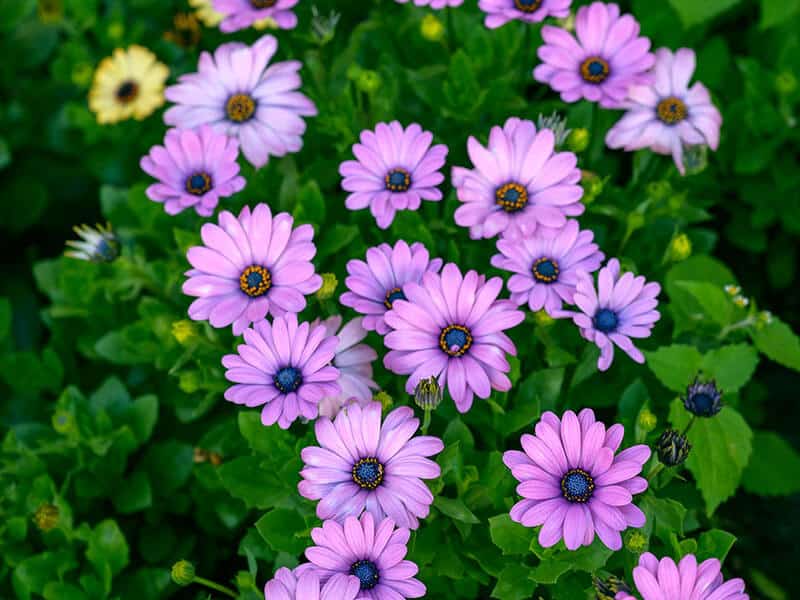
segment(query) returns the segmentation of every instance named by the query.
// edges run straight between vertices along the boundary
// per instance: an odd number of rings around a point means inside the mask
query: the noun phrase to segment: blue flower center
[[[259,265],[251,265],[242,272],[239,279],[241,291],[253,298],[264,295],[272,286],[271,274],[268,269]]]
[[[201,195],[207,192],[211,189],[211,178],[206,172],[199,172],[188,177],[185,186],[188,193],[195,195]]]
[[[590,474],[582,469],[571,469],[562,477],[561,484],[562,494],[568,501],[582,503],[587,502],[592,495],[595,488],[594,481]]]
[[[605,308],[597,312],[594,318],[594,324],[596,329],[604,333],[608,333],[613,331],[617,328],[619,320],[615,311]]]
[[[704,393],[694,394],[691,399],[697,413],[704,414],[711,414],[714,406],[714,399],[708,394]]]
[[[374,490],[382,483],[384,475],[384,466],[374,457],[362,458],[352,466],[352,479],[363,489]]]
[[[387,291],[385,297],[384,304],[387,309],[391,309],[393,305],[396,300],[407,300],[401,288],[396,287]]]
[[[395,192],[406,192],[411,186],[411,176],[409,172],[402,168],[394,168],[385,175],[385,188],[390,191]]]
[[[109,262],[113,261],[118,255],[118,248],[103,237],[97,244],[95,248],[95,253],[103,260]]]
[[[534,12],[539,9],[543,1],[544,0],[514,0],[515,7],[519,10],[526,13],[530,13]]]
[[[473,338],[470,332],[466,327],[459,325],[450,325],[441,331],[439,341],[440,348],[447,354],[452,357],[459,357],[464,355],[471,346],[473,342]]]
[[[552,283],[557,281],[560,272],[558,264],[554,259],[543,257],[535,261],[532,270],[535,280],[542,283]]]
[[[511,213],[524,209],[528,202],[528,193],[526,188],[515,182],[510,182],[496,189],[495,194],[495,203],[505,211]]]
[[[369,590],[375,587],[379,581],[379,572],[377,566],[372,562],[368,560],[359,560],[351,565],[350,573],[358,578],[360,582],[360,590]]]
[[[608,62],[599,56],[593,56],[586,59],[580,64],[580,74],[586,82],[599,84],[606,80],[610,74],[610,70]]]
[[[302,383],[302,375],[300,370],[290,366],[279,370],[274,377],[275,386],[283,393],[288,393],[296,391]]]

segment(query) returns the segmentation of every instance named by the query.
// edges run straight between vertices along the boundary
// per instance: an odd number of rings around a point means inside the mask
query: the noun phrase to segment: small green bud
[[[582,202],[587,205],[595,201],[603,191],[605,181],[600,176],[593,172],[585,170],[581,170],[581,184],[584,190],[584,195],[582,199]]]
[[[333,296],[338,285],[338,280],[334,273],[322,273],[322,285],[316,293],[316,298],[321,301],[329,299]]]
[[[542,327],[549,327],[556,321],[543,309],[533,313],[534,321],[536,324]]]
[[[46,503],[39,506],[34,515],[33,520],[38,529],[44,532],[51,531],[57,527],[59,520],[60,512],[57,506],[49,503]]]
[[[375,71],[369,70],[362,70],[357,79],[356,80],[356,85],[360,91],[370,94],[378,91],[382,84],[382,80],[380,74]]]
[[[668,249],[668,255],[670,260],[674,262],[680,262],[690,257],[692,253],[692,243],[689,237],[685,233],[681,233],[673,238]]]
[[[179,344],[186,346],[190,342],[197,337],[197,330],[195,324],[191,321],[183,319],[172,323],[172,333]]]
[[[119,22],[112,22],[107,29],[107,34],[110,39],[115,40],[120,40],[123,36],[125,32],[125,28],[123,23]]]
[[[638,554],[644,553],[648,546],[648,539],[640,532],[636,530],[629,530],[625,537],[624,543],[626,548],[632,552]]]
[[[200,377],[199,372],[193,370],[180,373],[179,386],[182,391],[188,394],[194,393],[200,389],[202,383]]]
[[[656,200],[662,200],[668,197],[673,190],[669,181],[661,180],[662,181],[649,182],[646,188],[648,196]]]
[[[81,62],[74,65],[71,71],[71,77],[72,83],[79,87],[87,87],[91,82],[93,74],[93,66],[86,62]]]
[[[438,42],[443,38],[445,31],[444,25],[442,23],[437,17],[432,14],[427,14],[422,20],[420,28],[421,34],[427,41]]]
[[[415,403],[421,408],[425,410],[433,410],[437,408],[442,401],[443,397],[443,391],[435,377],[420,379],[415,389]]]
[[[191,584],[195,578],[195,569],[192,563],[185,560],[181,560],[174,564],[171,570],[171,577],[173,582],[180,586],[186,586]]]
[[[393,404],[393,400],[391,396],[387,392],[380,390],[374,395],[373,400],[378,402],[381,404],[384,411],[388,410]]]
[[[762,329],[766,326],[771,324],[774,320],[773,315],[770,311],[763,311],[758,314],[757,319],[756,325],[758,329]]]
[[[571,132],[567,138],[566,143],[567,149],[575,153],[580,153],[585,151],[588,147],[591,139],[589,131],[584,128],[579,128],[571,131]]]
[[[356,63],[353,63],[348,66],[346,73],[347,78],[353,81],[357,80],[362,72],[362,68]]]
[[[795,92],[798,87],[798,81],[796,76],[790,71],[786,70],[778,74],[775,78],[775,90],[781,95],[789,95]]]
[[[54,413],[51,420],[52,425],[55,431],[60,434],[65,435],[76,431],[77,427],[75,416],[69,411],[62,409],[57,409]]]
[[[657,416],[651,411],[647,408],[643,408],[640,412],[638,416],[638,425],[640,429],[646,433],[648,433],[654,430],[657,424]]]
[[[645,217],[642,213],[638,212],[633,212],[628,215],[628,228],[632,231],[637,230],[644,226],[645,222]]]
[[[692,447],[685,436],[680,434],[677,430],[669,429],[662,433],[656,442],[655,447],[659,460],[663,464],[668,467],[673,467],[682,464],[687,458]]]

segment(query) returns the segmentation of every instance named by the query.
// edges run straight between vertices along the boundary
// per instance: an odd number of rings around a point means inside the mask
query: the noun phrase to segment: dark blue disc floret
[[[302,383],[302,374],[300,370],[294,367],[289,366],[281,369],[275,374],[274,379],[275,386],[283,393],[288,393],[296,391]]]
[[[595,488],[594,480],[588,472],[582,469],[577,468],[569,470],[562,478],[561,487],[563,496],[570,502],[585,503],[591,498]]]
[[[697,377],[694,382],[688,387],[683,402],[686,409],[694,415],[702,417],[711,417],[719,413],[722,407],[721,399],[722,395],[722,391],[718,389],[715,380],[703,383]]]
[[[407,300],[401,288],[396,287],[387,291],[385,297],[384,304],[387,309],[391,309],[395,300]]]
[[[360,590],[366,590],[373,589],[378,583],[380,578],[377,566],[371,560],[359,560],[351,565],[350,573],[358,578],[360,583]]]
[[[607,308],[599,309],[594,317],[594,325],[596,329],[604,333],[609,333],[615,331],[619,323],[619,320],[616,312]]]
[[[359,460],[352,466],[352,477],[354,482],[359,485],[362,489],[373,490],[380,486],[383,480],[384,474],[384,465],[374,457],[367,457]]]

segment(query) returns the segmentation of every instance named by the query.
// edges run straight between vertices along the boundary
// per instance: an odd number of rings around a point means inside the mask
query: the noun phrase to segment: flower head
[[[694,382],[688,386],[683,401],[685,408],[691,413],[696,416],[705,417],[712,417],[719,413],[722,408],[722,391],[718,389],[715,381],[713,380],[704,383],[700,382],[699,378],[695,378]]]
[[[204,245],[190,248],[186,255],[193,268],[185,273],[189,278],[183,283],[183,293],[199,298],[189,306],[189,316],[194,320],[208,320],[212,326],[219,328],[233,324],[234,335],[240,335],[249,324],[264,319],[267,314],[281,315],[287,312],[297,313],[306,307],[305,295],[310,294],[321,288],[321,277],[314,272],[314,265],[310,262],[317,250],[313,242],[313,228],[308,224],[293,228],[293,217],[287,213],[279,213],[273,217],[269,207],[262,202],[252,212],[245,206],[237,217],[227,211],[220,212],[218,220],[219,225],[207,223],[201,227],[201,235]]]
[[[658,304],[657,297],[661,289],[659,283],[647,282],[643,276],[635,276],[628,271],[620,276],[620,265],[618,259],[612,259],[599,272],[597,290],[590,274],[584,272],[579,274],[573,301],[582,312],[572,314],[574,323],[579,327],[584,338],[595,343],[602,350],[597,367],[602,371],[608,370],[613,360],[615,344],[636,362],[645,363],[644,355],[633,345],[631,338],[649,338],[652,329],[661,316],[655,308]]]
[[[205,125],[196,130],[171,129],[165,134],[164,146],[153,146],[148,155],[141,159],[140,166],[147,173],[160,181],[147,187],[147,196],[153,201],[163,203],[166,212],[174,216],[190,206],[201,216],[211,216],[220,199],[241,191],[245,186],[245,179],[239,175],[238,154],[238,142]]]
[[[412,437],[420,426],[410,407],[401,407],[391,411],[381,423],[381,403],[371,402],[365,406],[351,405],[339,412],[334,421],[321,417],[315,423],[316,438],[321,447],[306,447],[300,454],[306,465],[300,474],[304,478],[297,486],[302,496],[312,500],[320,500],[317,506],[317,516],[321,519],[334,519],[341,522],[348,516],[360,516],[365,509],[379,521],[388,516],[401,527],[416,529],[419,525],[418,519],[428,515],[434,497],[422,480],[440,476],[440,466],[427,458],[442,451],[444,446],[439,438],[427,436]]]
[[[389,123],[378,123],[374,131],[366,130],[361,132],[360,138],[361,142],[353,145],[352,150],[357,159],[343,162],[338,169],[343,178],[342,188],[350,193],[346,200],[346,207],[352,211],[369,207],[379,227],[384,230],[390,226],[398,210],[418,210],[422,200],[440,201],[443,193],[436,187],[445,179],[440,170],[444,164],[448,149],[444,144],[431,147],[433,133],[422,130],[420,125],[414,123],[405,128],[397,121]]]
[[[579,272],[594,272],[600,268],[604,255],[593,241],[594,235],[590,230],[580,231],[577,221],[569,220],[561,230],[540,229],[535,237],[517,237],[503,238],[497,241],[497,247],[500,253],[492,257],[491,264],[496,267],[513,273],[507,284],[512,300],[519,305],[527,304],[532,311],[546,310],[551,317],[561,316],[562,303],[572,304]]]
[[[689,88],[689,82],[695,70],[695,52],[682,47],[673,54],[670,50],[662,48],[657,51],[653,82],[649,84],[637,84],[629,89],[628,112],[611,128],[606,137],[606,144],[611,148],[621,148],[630,151],[647,148],[661,154],[671,154],[679,171],[685,174],[684,146],[707,145],[713,150],[718,148],[722,116],[713,104],[708,90],[702,83],[696,83]]]
[[[479,8],[486,13],[485,26],[491,29],[497,28],[512,20],[517,19],[529,23],[535,23],[543,21],[548,16],[563,18],[569,16],[569,8],[572,0],[479,0]]]
[[[306,124],[301,117],[317,115],[314,102],[298,91],[302,81],[297,73],[303,64],[297,61],[278,62],[270,66],[269,62],[277,50],[277,41],[272,35],[264,35],[251,46],[235,42],[220,45],[212,55],[206,52],[201,53],[197,73],[182,75],[176,84],[166,88],[165,97],[176,104],[165,112],[164,119],[168,125],[189,129],[204,124],[211,124],[215,129],[239,140],[243,154],[257,169],[267,164],[269,156],[281,156],[301,150]]]
[[[655,57],[650,51],[650,39],[639,36],[640,25],[630,14],[620,15],[619,5],[595,2],[588,6],[583,6],[577,11],[576,26],[577,39],[564,29],[547,25],[542,28],[542,37],[546,43],[538,48],[538,56],[544,62],[535,68],[533,74],[536,80],[548,84],[561,95],[563,102],[574,102],[582,98],[598,103],[605,108],[622,108],[631,85],[649,82],[650,78],[648,71],[654,64]]]
[[[686,437],[676,430],[668,429],[661,434],[655,444],[655,448],[660,462],[666,466],[671,467],[677,466],[683,463],[688,456],[692,446],[688,441]]]
[[[164,103],[164,85],[169,73],[168,68],[157,60],[155,54],[140,45],[132,45],[126,50],[119,48],[115,49],[112,56],[103,59],[96,70],[92,87],[89,93],[89,107],[95,114],[99,124],[111,124],[132,118],[139,120],[145,119]]]
[[[213,0],[214,9],[222,15],[223,19],[219,26],[222,32],[229,33],[250,27],[258,21],[269,19],[273,20],[279,29],[293,29],[297,24],[297,18],[292,9],[300,0]]]
[[[443,391],[438,381],[435,377],[422,378],[417,384],[414,391],[414,396],[415,404],[424,410],[428,411],[436,409],[441,403],[443,399]]]
[[[366,512],[359,519],[352,516],[345,518],[343,525],[332,520],[325,521],[321,528],[312,529],[311,536],[316,545],[307,549],[305,553],[310,562],[297,568],[300,573],[313,569],[323,583],[342,575],[353,575],[359,579],[360,599],[368,600],[401,600],[424,597],[426,590],[425,586],[413,576],[419,571],[417,565],[405,559],[410,532],[407,528],[395,528],[395,524],[390,517],[376,522],[371,513]]]
[[[621,531],[629,527],[642,527],[645,522],[645,514],[632,503],[632,495],[645,491],[649,484],[639,473],[652,452],[646,445],[637,445],[616,454],[623,437],[624,428],[618,423],[607,429],[603,423],[596,421],[592,409],[584,409],[577,415],[568,409],[560,419],[550,411],[545,412],[535,427],[535,435],[522,434],[521,441],[524,452],[506,451],[502,460],[520,483],[516,491],[524,498],[515,504],[510,513],[511,519],[528,527],[541,526],[539,541],[542,546],[551,547],[563,538],[567,548],[572,550],[592,544],[596,534],[609,549],[618,550],[622,547]]]
[[[420,283],[407,283],[404,288],[406,300],[397,300],[385,316],[386,323],[394,329],[383,340],[390,350],[384,357],[384,365],[394,373],[410,375],[406,384],[406,392],[413,393],[418,382],[425,377],[436,377],[443,388],[446,384],[458,410],[463,413],[471,407],[474,395],[484,399],[489,397],[492,389],[507,391],[512,385],[506,374],[511,370],[505,354],[516,354],[516,348],[504,331],[517,325],[524,320],[524,313],[515,309],[512,301],[496,299],[502,287],[502,280],[497,277],[487,280],[472,270],[463,275],[455,264],[449,263],[443,269],[441,275],[427,272]]]
[[[341,295],[340,302],[364,315],[363,326],[367,331],[375,331],[383,336],[391,330],[384,320],[384,314],[392,308],[394,302],[399,299],[405,299],[404,288],[407,283],[418,283],[426,271],[438,272],[442,263],[441,259],[430,259],[428,251],[420,242],[410,245],[401,239],[392,247],[385,243],[367,250],[366,261],[353,259],[347,262],[348,276],[345,281],[348,291]]]
[[[333,359],[338,340],[335,336],[328,336],[324,326],[311,327],[307,322],[299,323],[295,313],[273,318],[272,324],[265,320],[257,321],[253,327],[244,331],[245,343],[238,346],[237,353],[224,356],[221,362],[226,368],[225,378],[236,384],[225,390],[225,400],[250,407],[263,406],[260,419],[265,426],[277,423],[285,430],[300,416],[310,420],[318,416],[318,403],[325,397],[337,395],[341,391],[337,382],[339,370],[329,364]]]
[[[475,168],[471,170],[460,167],[452,167],[452,179],[462,205],[455,211],[455,220],[458,225],[469,228],[472,239],[490,238],[499,234],[510,235],[524,231],[530,235],[538,223],[552,227],[563,227],[568,217],[582,214],[585,208],[581,203],[582,189],[578,184],[580,177],[576,156],[568,152],[555,152],[555,134],[548,129],[537,130],[533,122],[513,117],[506,121],[503,127],[495,126],[491,130],[487,147],[482,146],[473,136],[468,139],[468,153]]]
[[[683,557],[677,565],[671,557],[664,557],[660,561],[650,552],[640,555],[638,566],[633,569],[633,575],[637,590],[644,600],[748,600],[749,596],[744,592],[746,583],[741,579],[733,579],[725,582],[722,575],[720,561],[714,558],[706,560],[699,564],[695,555],[689,554]],[[616,596],[616,600],[637,600],[634,596],[622,590]]]
[[[283,567],[276,571],[274,578],[267,583],[264,588],[265,600],[354,600],[360,591],[360,582],[356,576],[340,574],[330,578],[324,586],[320,585],[319,577],[315,571],[308,569],[301,576],[287,568]]]
[[[411,1],[417,6],[429,6],[433,9],[442,9],[448,7],[456,7],[463,4],[463,0],[396,0],[396,2],[404,4]]]
[[[93,228],[85,224],[73,227],[73,231],[79,236],[80,240],[70,240],[65,243],[70,249],[63,254],[68,257],[93,262],[112,262],[119,256],[120,250],[119,240],[113,231],[111,226],[108,222],[105,226],[98,224]]]

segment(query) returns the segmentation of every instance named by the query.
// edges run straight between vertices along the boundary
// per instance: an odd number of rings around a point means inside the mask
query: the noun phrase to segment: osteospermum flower
[[[650,39],[639,36],[640,26],[633,16],[627,14],[620,16],[619,5],[596,2],[579,9],[576,18],[576,38],[564,29],[547,25],[542,28],[542,37],[546,43],[538,48],[538,56],[543,62],[534,69],[533,74],[535,79],[550,86],[561,95],[563,102],[574,102],[582,98],[598,103],[605,108],[617,108],[622,107],[630,87],[635,84],[647,83],[650,79],[648,72],[656,59],[650,51]]]
[[[96,115],[97,122],[101,124],[110,124],[129,119],[143,120],[164,104],[164,85],[169,73],[168,68],[157,60],[157,56],[149,50],[139,45],[132,45],[126,50],[119,48],[115,49],[112,56],[102,59],[94,75],[94,81],[89,93],[89,107]]]
[[[292,9],[300,0],[213,0],[214,9],[224,16],[219,28],[222,32],[229,33],[247,28],[264,19],[270,19],[275,22],[276,26],[281,29],[293,29],[297,24],[297,18]]]
[[[366,262],[354,259],[347,262],[348,277],[345,282],[349,291],[342,294],[339,301],[344,305],[353,308],[364,316],[362,324],[365,329],[383,335],[389,332],[390,328],[384,321],[384,313],[392,308],[394,301],[405,298],[404,287],[409,282],[420,282],[425,271],[438,272],[442,264],[441,259],[430,259],[428,251],[420,242],[410,245],[401,239],[392,247],[385,243],[367,250],[366,255]]]
[[[240,335],[251,322],[258,322],[268,314],[276,316],[289,312],[297,313],[306,307],[305,295],[312,293],[320,288],[322,280],[314,271],[314,265],[310,262],[317,250],[313,242],[313,228],[306,224],[292,229],[293,217],[287,213],[279,213],[273,217],[268,205],[261,203],[252,212],[245,206],[237,217],[225,210],[218,215],[219,226],[207,223],[201,227],[201,235],[204,245],[190,248],[186,255],[193,268],[185,273],[188,277],[182,288],[186,295],[199,297],[190,305],[188,313],[193,320],[207,320],[215,327],[225,327],[232,324],[234,335]]]
[[[319,406],[319,415],[333,418],[343,406],[353,401],[363,405],[372,400],[372,390],[378,387],[372,378],[373,373],[372,364],[378,356],[376,351],[368,345],[361,343],[368,334],[362,325],[362,318],[355,318],[341,327],[343,317],[336,315],[321,322],[328,336],[337,336],[339,341],[332,364],[339,370],[338,384],[341,389],[338,395],[323,398]],[[312,322],[312,327],[321,323],[318,319]]]
[[[524,498],[515,504],[510,511],[511,519],[528,527],[540,526],[539,543],[544,547],[551,547],[563,538],[567,548],[571,550],[592,544],[596,534],[605,545],[614,551],[622,548],[621,532],[629,527],[642,527],[645,523],[645,514],[632,503],[632,495],[645,491],[649,484],[639,474],[652,453],[646,445],[637,445],[616,454],[624,434],[623,426],[616,424],[607,429],[603,423],[596,421],[592,409],[584,409],[577,415],[569,409],[560,419],[550,411],[545,412],[535,427],[535,435],[523,434],[520,439],[524,452],[511,450],[504,453],[503,461],[518,481],[517,493]]]
[[[638,566],[632,570],[636,588],[643,600],[749,600],[749,595],[745,593],[745,582],[739,578],[724,581],[721,571],[721,562],[713,557],[698,564],[697,558],[692,554],[685,555],[677,565],[671,557],[664,557],[659,561],[651,552],[641,554]],[[616,595],[616,600],[637,600],[632,594],[621,592]]]
[[[274,578],[267,583],[264,588],[265,600],[354,600],[359,593],[360,585],[359,579],[352,575],[338,574],[330,578],[325,585],[321,587],[318,575],[312,570],[308,570],[298,577],[296,573],[283,566],[276,571]]]
[[[226,390],[224,396],[227,401],[251,407],[263,405],[261,420],[264,425],[278,424],[286,430],[299,415],[311,420],[318,415],[318,404],[323,397],[339,393],[338,370],[329,364],[333,359],[338,341],[335,336],[327,336],[324,326],[311,327],[307,322],[299,323],[295,313],[274,318],[272,324],[265,320],[254,323],[254,327],[244,331],[245,343],[237,347],[238,354],[230,354],[223,357],[222,363],[226,368],[225,378],[236,384]]]
[[[168,125],[189,129],[205,124],[213,125],[215,129],[239,140],[242,151],[249,162],[258,168],[266,164],[270,156],[280,156],[301,150],[306,124],[301,117],[317,115],[314,102],[298,91],[302,81],[297,73],[302,65],[299,61],[286,61],[267,66],[277,49],[277,41],[272,35],[264,35],[252,47],[236,42],[220,45],[212,55],[207,52],[201,53],[197,73],[181,75],[177,84],[166,88],[165,97],[176,104],[165,112],[164,119]]]
[[[601,351],[597,367],[602,371],[608,370],[613,360],[615,344],[638,363],[645,363],[644,355],[633,344],[630,338],[645,338],[650,336],[653,327],[660,317],[660,313],[655,309],[658,304],[657,297],[660,292],[660,284],[653,282],[647,283],[643,276],[635,276],[628,271],[620,276],[620,265],[618,259],[613,259],[599,271],[597,290],[591,275],[585,272],[579,273],[573,301],[582,312],[572,314],[574,323],[579,327],[584,338],[595,343]]]
[[[491,29],[497,28],[512,20],[520,20],[530,23],[542,22],[546,17],[566,18],[569,14],[569,10],[572,0],[479,0],[479,8],[486,13],[485,26]]]
[[[428,377],[437,377],[442,388],[446,384],[458,410],[463,413],[471,407],[474,395],[484,399],[489,397],[492,389],[507,391],[512,385],[506,374],[511,368],[504,354],[516,355],[516,348],[504,331],[517,325],[524,320],[524,313],[515,309],[512,301],[496,299],[502,287],[502,280],[497,276],[486,281],[473,270],[463,275],[455,264],[448,263],[440,274],[426,272],[421,283],[407,283],[404,288],[407,300],[397,300],[385,316],[386,323],[395,330],[384,337],[385,345],[392,350],[384,356],[384,365],[394,373],[410,375],[406,384],[406,392],[413,393],[419,380]]]
[[[655,80],[650,84],[633,86],[629,91],[628,112],[609,131],[606,138],[607,145],[612,148],[624,148],[627,152],[647,147],[660,154],[671,154],[679,171],[685,175],[684,146],[707,145],[713,150],[718,149],[722,116],[713,104],[708,89],[700,82],[688,87],[695,69],[695,52],[685,48],[673,52],[663,48],[656,51],[656,63],[653,71]]]
[[[318,418],[315,425],[316,436],[320,447],[313,446],[304,448],[300,454],[306,465],[300,473],[304,480],[297,485],[302,497],[319,501],[316,512],[320,519],[334,519],[341,522],[348,516],[359,516],[365,509],[379,521],[388,516],[400,527],[415,529],[420,525],[418,519],[428,516],[434,497],[422,480],[437,478],[441,472],[438,464],[426,458],[442,451],[444,447],[440,438],[428,436],[412,437],[420,425],[410,407],[402,407],[392,410],[381,423],[381,404],[373,401],[363,408],[357,405],[351,405],[337,415],[334,421]]]
[[[151,148],[149,154],[141,159],[140,166],[147,173],[160,181],[147,187],[147,196],[153,201],[163,203],[166,213],[173,215],[191,207],[201,216],[211,216],[220,199],[241,191],[245,185],[245,179],[239,175],[238,152],[237,141],[213,130],[210,126],[205,125],[197,130],[170,130],[166,133],[163,146],[156,145]]]
[[[554,152],[555,142],[553,131],[546,129],[537,131],[533,122],[514,117],[507,120],[503,127],[495,126],[490,133],[488,147],[484,147],[473,137],[468,138],[468,153],[475,168],[471,170],[460,167],[452,168],[452,180],[462,204],[455,212],[455,220],[458,225],[469,228],[472,239],[493,237],[499,234],[514,235],[524,232],[530,236],[538,223],[552,227],[563,227],[567,216],[581,215],[586,207],[580,202],[583,191],[579,183],[581,176],[576,156],[569,152]]]
[[[442,9],[448,7],[456,7],[462,5],[464,0],[411,0],[417,6],[429,6],[433,9]],[[410,1],[410,0],[396,0],[396,2],[404,4]]]
[[[374,131],[364,130],[360,136],[361,143],[354,144],[352,148],[357,160],[344,161],[338,170],[343,177],[342,188],[350,193],[345,202],[347,209],[357,210],[369,207],[380,229],[388,228],[398,210],[418,210],[422,200],[440,201],[443,193],[436,187],[445,179],[439,170],[444,164],[448,149],[445,145],[431,146],[434,134],[422,130],[421,126],[415,123],[405,128],[397,121],[389,123],[378,123]]]
[[[559,317],[563,303],[572,304],[579,271],[594,272],[600,268],[604,255],[593,241],[594,235],[590,230],[580,231],[577,221],[569,220],[562,230],[549,230],[542,228],[535,237],[521,237],[498,239],[497,246],[500,253],[492,257],[491,265],[514,273],[506,284],[511,294],[511,300],[520,305],[527,304],[532,311],[546,310],[551,317]]]
[[[368,511],[359,518],[347,517],[342,525],[332,520],[325,521],[322,527],[312,529],[311,536],[316,545],[306,549],[305,554],[310,562],[299,567],[298,571],[314,570],[318,575],[321,582],[325,583],[338,574],[348,574],[356,576],[360,583],[359,600],[400,600],[423,597],[427,587],[414,577],[418,571],[417,564],[404,559],[410,534],[407,528],[395,528],[395,523],[389,518],[376,522]]]
[[[721,411],[722,407],[722,391],[719,390],[714,380],[701,382],[697,376],[694,382],[687,387],[686,393],[682,398],[685,408],[695,416],[706,417],[713,417]]]

